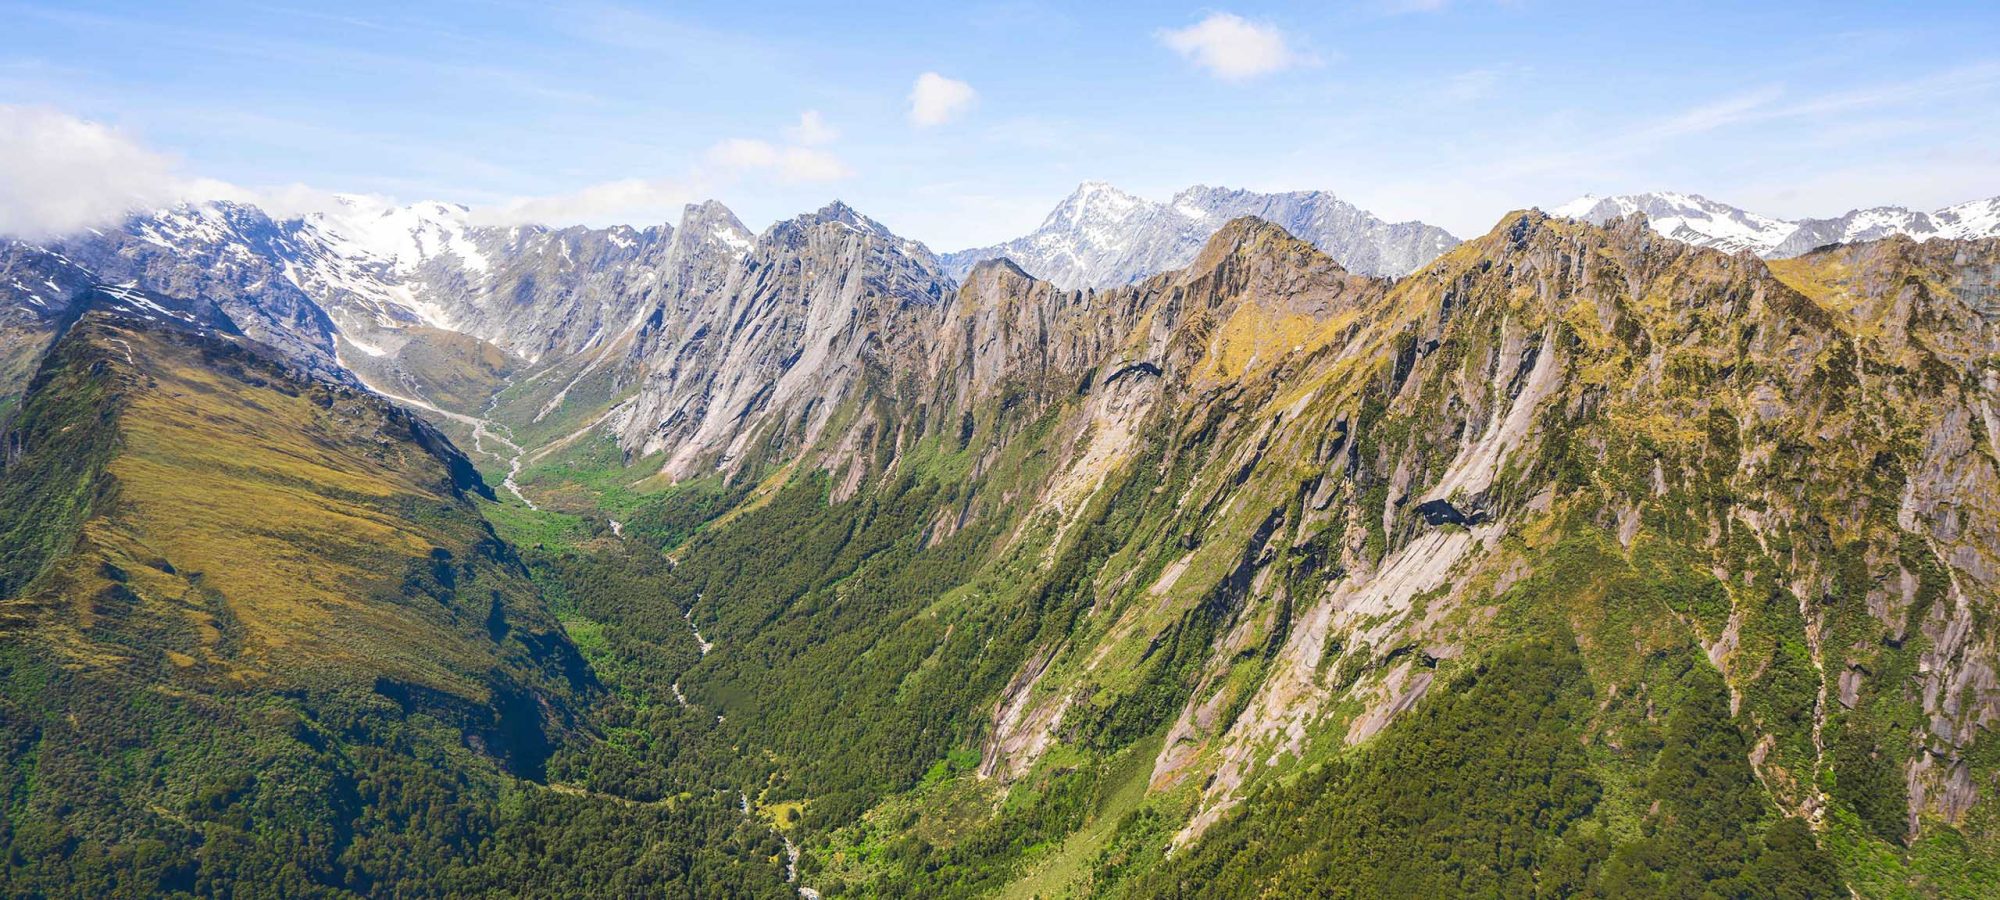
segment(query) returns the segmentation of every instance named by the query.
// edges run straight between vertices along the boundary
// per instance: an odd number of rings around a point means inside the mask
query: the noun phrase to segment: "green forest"
[[[1529,211],[1403,280],[1357,277],[1268,222],[1237,219],[1186,270],[1102,293],[1064,292],[993,266],[957,295],[857,308],[855,363],[824,396],[751,390],[725,444],[658,446],[611,429],[653,376],[576,357],[539,370],[483,341],[432,336],[415,349],[452,410],[413,408],[192,321],[92,307],[65,324],[6,420],[0,471],[0,897],[558,897],[1079,898],[1234,897],[1971,898],[2000,896],[2000,740],[1994,737],[1986,479],[1995,473],[1989,357],[1961,335],[1981,295],[1958,254],[1895,242],[1774,262],[1665,245],[1629,222],[1605,229]],[[844,220],[807,235],[869,260],[902,247]],[[771,285],[801,273],[791,262],[752,268]],[[904,281],[851,281],[871,303]]]

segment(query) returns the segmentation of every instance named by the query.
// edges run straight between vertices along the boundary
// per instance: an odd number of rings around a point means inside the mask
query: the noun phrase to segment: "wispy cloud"
[[[950,78],[934,72],[926,72],[918,77],[909,96],[909,120],[918,127],[933,127],[947,123],[962,116],[976,102],[977,93],[968,83]]]
[[[781,184],[818,184],[853,177],[854,169],[823,145],[838,139],[838,132],[817,111],[802,112],[799,122],[782,130],[788,143],[745,137],[726,139],[711,145],[700,161],[679,177],[631,178],[594,184],[572,191],[543,196],[517,197],[475,208],[475,221],[491,224],[553,224],[663,221],[679,206],[711,196],[756,175]]]
[[[767,172],[786,182],[795,183],[827,182],[850,177],[854,172],[836,156],[817,148],[798,146],[778,146],[758,139],[734,138],[715,144],[706,155],[710,163],[725,170],[736,172]]]
[[[702,199],[705,192],[701,182],[691,179],[626,179],[593,184],[574,191],[535,197],[521,197],[473,209],[472,220],[481,224],[504,225],[540,223],[564,224],[579,223],[662,221],[675,208]]]
[[[252,203],[277,216],[287,217],[334,208],[333,193],[299,184],[251,188],[186,173],[178,159],[153,149],[121,130],[48,108],[0,105],[0,235],[40,238],[74,233],[83,229],[115,224],[134,212],[189,202],[219,200]]]
[[[6,15],[26,17],[124,41],[139,41],[150,47],[209,56],[241,59],[291,69],[310,67],[345,73],[404,73],[417,84],[436,79],[531,99],[577,105],[601,105],[603,100],[589,90],[559,86],[564,80],[558,71],[528,67],[511,60],[525,52],[519,45],[498,45],[459,33],[415,28],[401,23],[393,28],[400,33],[420,32],[428,39],[427,52],[397,52],[323,38],[302,40],[246,29],[168,26],[139,17],[52,7],[9,8]],[[352,27],[367,28],[366,20],[347,20]]]
[[[1430,154],[1385,156],[1366,144],[1347,144],[1355,158],[1343,168],[1367,174],[1354,185],[1352,199],[1382,215],[1419,217],[1465,233],[1480,233],[1507,209],[1558,203],[1586,191],[1604,193],[1664,189],[1690,190],[1778,216],[1828,216],[1873,203],[1936,206],[1996,193],[1996,161],[1978,149],[1947,158],[1918,158],[1924,146],[1977,146],[1994,135],[1993,125],[1964,118],[1967,111],[2000,96],[2000,64],[1980,62],[1937,71],[1814,91],[1781,83],[1740,87],[1672,107],[1620,118],[1602,112],[1558,111],[1527,121],[1508,120],[1506,127],[1472,132]],[[1288,163],[1291,178],[1308,182],[1327,167],[1325,152]],[[1360,131],[1370,133],[1407,127],[1397,119],[1386,119]]]
[[[669,15],[639,6],[605,2],[559,3],[548,7],[550,25],[573,38],[616,51],[634,51],[650,63],[661,63],[688,70],[709,72],[712,78],[749,69],[771,72],[792,68],[794,55],[782,51],[778,37],[710,27],[687,18]]]
[[[839,131],[828,124],[818,110],[808,110],[801,114],[799,123],[785,130],[786,137],[797,144],[805,146],[815,146],[829,143],[839,138]]]
[[[1753,88],[1612,130],[1599,140],[1573,144],[1563,152],[1516,159],[1502,165],[1513,173],[1560,170],[1583,164],[1600,165],[1663,151],[1683,139],[1757,124],[1847,121],[1863,113],[1900,108],[1913,101],[1932,101],[2000,90],[2000,64],[1980,63],[1917,77],[1796,98],[1784,85],[1776,84]]]
[[[1163,29],[1156,33],[1161,43],[1216,77],[1228,81],[1244,81],[1310,62],[1310,57],[1294,48],[1289,38],[1273,24],[1254,22],[1226,12],[1216,12],[1197,23],[1180,29]]]

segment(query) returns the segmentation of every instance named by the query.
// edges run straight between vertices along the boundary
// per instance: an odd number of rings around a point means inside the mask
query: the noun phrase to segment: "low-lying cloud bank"
[[[344,211],[336,192],[302,184],[250,187],[189,174],[179,159],[151,148],[126,131],[49,108],[0,104],[0,236],[36,240],[116,225],[134,212],[193,202],[228,201],[254,204],[280,218]],[[817,111],[806,111],[796,125],[782,129],[782,139],[732,138],[718,142],[682,173],[666,177],[617,179],[544,195],[514,197],[470,207],[467,220],[482,225],[562,225],[673,221],[682,205],[703,200],[731,186],[759,180],[790,184],[835,182],[854,176],[853,168],[826,146],[840,135]]]

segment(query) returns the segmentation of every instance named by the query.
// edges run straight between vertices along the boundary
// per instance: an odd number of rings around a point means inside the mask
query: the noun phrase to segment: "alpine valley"
[[[2000,200],[1792,222],[1670,192],[1512,212],[1467,241],[1420,222],[1392,224],[1329,194],[1191,188],[1160,203],[1087,182],[1027,237],[942,256],[838,202],[754,233],[717,202],[652,228],[492,227],[455,204],[396,206],[359,196],[298,218],[222,201],[148,211],[111,228],[0,245],[0,892],[25,897],[665,896],[670,897],[1983,897],[2000,878]]]

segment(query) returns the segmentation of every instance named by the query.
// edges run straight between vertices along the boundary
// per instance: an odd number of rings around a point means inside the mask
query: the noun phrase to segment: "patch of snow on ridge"
[[[144,293],[136,288],[136,283],[129,282],[119,285],[106,285],[98,287],[100,291],[124,304],[128,304],[127,311],[137,313],[153,319],[148,313],[155,313],[183,321],[193,321],[194,317],[190,314],[169,309],[160,305]]]
[[[399,208],[374,198],[356,195],[339,195],[336,199],[342,209],[332,213],[313,213],[304,218],[308,226],[320,232],[342,256],[370,258],[387,262],[395,272],[407,274],[429,260],[446,255],[454,256],[468,273],[485,274],[492,265],[468,235],[469,211],[463,206],[428,201]]]
[[[378,358],[388,355],[389,350],[385,348],[358,340],[353,334],[342,331],[339,336],[355,349],[368,356]]]
[[[1568,202],[1556,206],[1549,210],[1549,214],[1563,218],[1580,219],[1585,218],[1604,199],[1594,194],[1587,193]]]
[[[1616,218],[1639,212],[1647,216],[1649,226],[1658,233],[1690,244],[1732,252],[1747,250],[1762,254],[1772,251],[1798,228],[1796,223],[1744,211],[1695,194],[1678,192],[1654,192],[1601,198],[1588,195],[1558,206],[1552,212],[1556,215],[1602,225]]]
[[[1944,208],[1933,214],[1933,218],[1941,223],[1943,236],[1955,239],[1967,239],[2000,236],[2000,197],[1970,202]]]
[[[748,252],[753,246],[753,241],[723,223],[716,223],[711,230],[711,234],[717,240],[735,250],[739,256]]]

